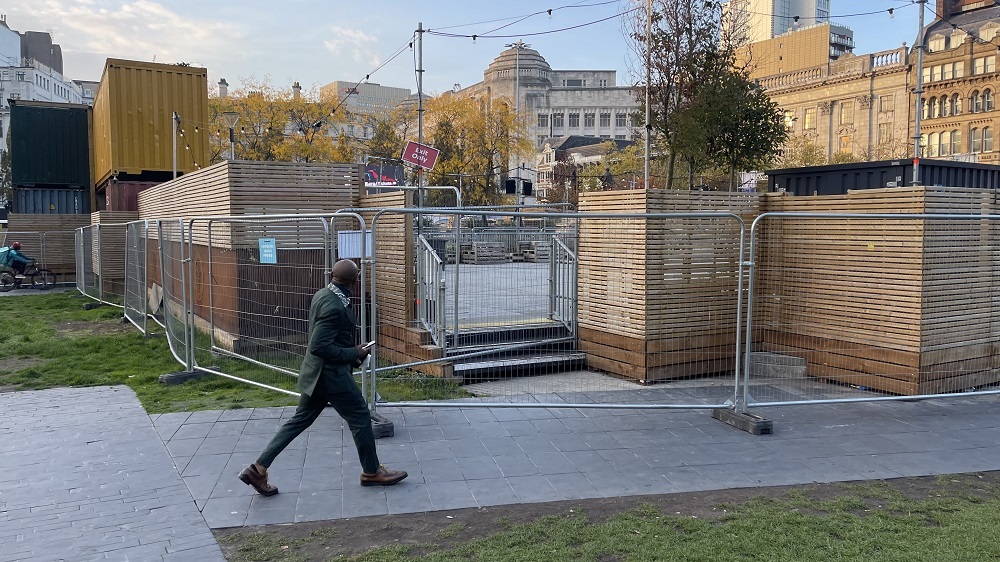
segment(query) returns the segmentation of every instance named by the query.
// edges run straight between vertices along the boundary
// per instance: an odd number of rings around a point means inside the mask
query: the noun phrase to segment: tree
[[[457,96],[449,93],[426,101],[425,136],[440,152],[434,171],[428,174],[428,182],[438,185],[458,185],[461,177],[463,201],[464,205],[494,205],[504,202],[501,180],[509,175],[508,164],[515,155],[525,158],[532,152],[533,144],[525,137],[526,125],[506,100],[492,100]]]
[[[353,162],[354,149],[349,138],[343,142],[338,137],[336,125],[343,122],[344,116],[332,113],[338,102],[334,99],[320,100],[317,87],[296,97],[291,90],[281,90],[270,85],[267,80],[259,81],[252,78],[244,81],[241,88],[231,91],[228,97],[211,97],[209,101],[211,123],[210,150],[212,161],[218,161],[228,157],[230,147],[228,126],[223,117],[224,112],[235,112],[240,116],[235,128],[235,158],[245,160],[316,162]]]
[[[825,165],[827,162],[824,149],[807,137],[803,136],[793,136],[787,141],[784,149],[784,153],[779,164],[783,168],[792,168]]]
[[[737,50],[745,42],[745,27],[733,23],[734,11],[725,11],[716,0],[657,0],[652,13],[653,28],[648,46],[645,37],[645,12],[641,8],[632,30],[632,38],[644,56],[648,47],[651,58],[649,87],[652,135],[661,140],[667,153],[666,184],[672,187],[678,157],[687,163],[688,185],[693,187],[695,175],[700,171],[715,166],[728,167],[732,185],[738,168],[764,165],[770,162],[787,135],[782,116],[760,87],[750,80],[746,64],[737,64]],[[645,88],[638,88],[636,93],[643,96]]]

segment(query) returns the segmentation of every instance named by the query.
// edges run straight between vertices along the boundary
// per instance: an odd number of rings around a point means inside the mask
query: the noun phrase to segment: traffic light
[[[505,193],[511,195],[517,194],[516,179],[508,179],[504,181],[505,189]]]
[[[526,197],[532,195],[533,189],[533,182],[525,180],[522,183],[522,195]]]

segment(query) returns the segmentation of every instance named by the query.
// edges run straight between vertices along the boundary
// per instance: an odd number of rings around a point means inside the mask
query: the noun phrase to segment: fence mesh
[[[149,225],[147,221],[129,223],[126,229],[125,250],[125,275],[124,314],[127,319],[146,335],[148,332],[148,317],[147,262],[146,258]]]
[[[101,302],[102,298],[101,287],[99,283],[99,261],[97,257],[97,239],[96,226],[92,225],[77,229],[76,276],[77,289],[83,294]]]
[[[995,288],[1000,278],[998,217],[930,215],[847,215],[802,213],[763,215],[753,229],[756,263],[753,281],[749,360],[748,403],[788,403],[995,390],[1000,377],[1000,355],[994,353],[1000,343],[1000,327],[995,320],[999,311]]]
[[[333,255],[355,259],[360,258],[361,226],[356,216],[347,215],[333,219],[318,216],[293,218],[230,218],[192,221],[190,233],[192,263],[195,358],[198,365],[256,384],[286,391],[295,391],[298,371],[307,345],[309,307],[314,294],[328,284]]]
[[[189,299],[187,294],[189,285],[188,270],[185,266],[186,246],[185,226],[182,220],[159,221],[157,228],[157,235],[160,251],[160,261],[159,276],[152,281],[160,283],[162,294],[160,305],[163,314],[164,326],[170,349],[176,359],[188,370],[193,369],[193,360],[190,348],[189,331]]]
[[[378,305],[376,390],[385,403],[462,398],[480,404],[609,404],[722,405],[735,399],[742,223],[736,215],[659,217],[652,215],[629,218],[591,215],[482,212],[472,214],[389,210],[375,222],[374,299]],[[664,379],[683,382],[654,388],[641,385]],[[396,268],[408,259],[416,262],[405,275]],[[426,301],[443,298],[445,307]]]

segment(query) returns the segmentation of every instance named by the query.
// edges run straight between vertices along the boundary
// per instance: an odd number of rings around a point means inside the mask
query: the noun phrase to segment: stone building
[[[791,136],[800,136],[820,147],[828,159],[837,155],[852,159],[875,160],[904,157],[908,154],[909,127],[913,113],[909,95],[913,80],[907,60],[907,48],[901,48],[858,56],[850,52],[832,62],[806,69],[760,78],[759,82],[784,112]]]
[[[633,140],[642,124],[635,121],[639,105],[631,86],[617,86],[616,70],[553,70],[538,52],[522,44],[503,51],[484,72],[483,81],[457,91],[457,95],[472,96],[490,101],[504,99],[516,106],[528,121],[528,133],[539,149],[548,138],[576,135],[612,140]],[[534,179],[534,171],[530,169],[530,158],[519,163],[511,162],[511,170],[527,163],[524,179]]]
[[[1000,7],[991,1],[937,0],[937,13],[943,15],[926,28],[927,49],[923,61],[923,96],[921,112],[921,143],[924,157],[953,158],[1000,164],[1000,149],[995,142],[998,122],[996,99],[999,86],[996,63],[1000,47]]]

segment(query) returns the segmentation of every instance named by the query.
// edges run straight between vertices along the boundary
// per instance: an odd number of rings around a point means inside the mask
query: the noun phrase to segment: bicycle
[[[50,270],[42,268],[38,268],[33,259],[26,268],[24,274],[19,277],[13,269],[8,266],[2,267],[2,271],[0,271],[0,292],[6,292],[11,290],[21,288],[25,279],[30,280],[31,287],[38,290],[46,290],[52,288],[56,282],[56,275]]]

